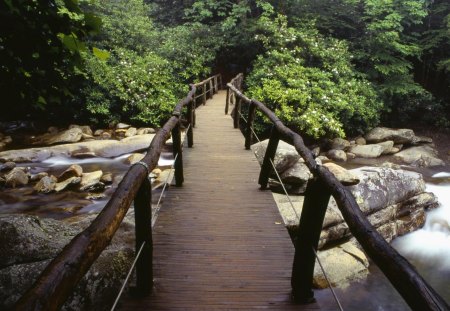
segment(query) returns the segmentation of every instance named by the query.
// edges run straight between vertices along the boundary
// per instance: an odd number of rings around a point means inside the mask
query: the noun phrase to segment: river
[[[113,159],[102,158],[82,159],[77,159],[57,157],[47,159],[41,163],[25,163],[19,165],[29,167],[32,174],[44,171],[57,176],[71,164],[81,164],[85,172],[97,170],[113,173],[114,183],[105,190],[103,198],[86,199],[86,193],[74,191],[64,191],[60,193],[47,195],[34,193],[31,186],[15,189],[3,189],[0,194],[1,213],[24,213],[59,219],[69,219],[74,216],[100,212],[115,189],[129,166],[123,162],[128,155],[124,155]],[[413,264],[421,274],[446,300],[450,303],[450,286],[448,282],[450,276],[450,166],[436,169],[420,169],[416,170],[423,174],[427,184],[427,191],[433,192],[439,198],[440,206],[436,209],[428,212],[425,226],[419,230],[394,240],[391,244]],[[344,310],[410,310],[405,302],[373,263],[370,267],[370,274],[365,280],[352,283],[345,288],[335,288],[336,293],[340,300]],[[336,310],[337,306],[328,289],[315,291],[316,298],[323,310]],[[162,168],[169,168],[173,160],[170,150],[165,150],[158,164]],[[155,191],[153,197],[155,205],[160,193],[161,188],[154,184]],[[353,167],[369,164],[367,163],[349,164]]]

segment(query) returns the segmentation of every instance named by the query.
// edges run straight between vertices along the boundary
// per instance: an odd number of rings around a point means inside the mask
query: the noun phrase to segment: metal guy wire
[[[313,251],[321,269],[324,275],[329,287],[336,302],[340,310],[343,311],[342,305],[341,305],[339,300],[333,288],[332,287],[326,272],[322,264],[316,251],[313,246]],[[280,175],[277,171],[273,161],[270,158],[270,162],[277,177],[289,202],[290,202],[291,207],[297,217],[298,223],[300,222],[300,218],[288,193],[284,184],[281,179]],[[250,129],[258,141],[258,142],[262,142],[261,141],[258,136],[255,132],[252,126]],[[248,124],[248,123],[247,119],[243,116],[241,112],[238,110],[238,112],[240,116],[244,121],[244,122]]]

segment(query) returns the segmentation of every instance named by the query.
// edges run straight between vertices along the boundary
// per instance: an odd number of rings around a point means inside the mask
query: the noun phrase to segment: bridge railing
[[[333,196],[351,232],[369,256],[378,266],[412,309],[417,310],[449,310],[449,306],[430,285],[426,282],[409,262],[387,243],[384,239],[370,223],[361,211],[351,192],[324,166],[317,164],[312,153],[305,145],[301,136],[285,126],[277,116],[261,102],[247,97],[242,93],[243,75],[239,74],[227,84],[227,98],[224,112],[228,113],[229,105],[234,99],[235,105],[233,111],[234,127],[238,129],[241,116],[242,102],[248,105],[247,123],[245,131],[245,148],[249,150],[253,137],[253,126],[255,113],[257,109],[269,119],[273,125],[270,137],[261,169],[258,182],[263,189],[267,187],[268,181],[279,140],[281,139],[293,145],[302,158],[314,177],[307,185],[303,207],[295,240],[295,254],[291,281],[293,297],[300,302],[307,302],[313,300],[312,284],[315,261],[315,253],[317,249],[323,222],[330,196]]]
[[[188,147],[193,146],[193,129],[195,121],[195,109],[197,105],[197,99],[201,97],[205,105],[207,95],[210,99],[222,86],[222,75],[215,75],[201,82],[190,85],[190,90],[185,98],[176,105],[170,118],[156,134],[151,143],[144,158],[129,168],[116,190],[101,212],[86,229],[73,238],[67,246],[51,261],[33,284],[14,306],[14,310],[57,310],[61,307],[91,266],[101,253],[109,244],[134,200],[135,218],[136,254],[139,254],[136,264],[136,292],[140,295],[145,295],[151,293],[153,283],[152,256],[153,251],[152,236],[152,230],[151,183],[148,175],[157,165],[163,147],[167,139],[172,135],[175,173],[175,184],[180,187],[184,181],[183,172],[181,129],[181,119],[183,107],[187,107],[186,115]]]

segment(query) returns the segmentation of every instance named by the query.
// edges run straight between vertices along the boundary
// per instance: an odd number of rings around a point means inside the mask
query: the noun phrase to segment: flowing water
[[[32,186],[14,189],[5,188],[0,191],[0,213],[25,213],[58,219],[62,219],[80,215],[100,212],[130,166],[123,161],[130,155],[125,155],[115,158],[101,158],[79,159],[56,157],[50,158],[40,163],[25,163],[19,165],[29,167],[32,174],[43,172],[57,176],[72,164],[80,164],[85,172],[99,170],[112,173],[114,178],[113,184],[108,186],[104,192],[105,196],[97,198],[87,198],[87,193],[69,190],[50,194],[38,194],[34,193]],[[427,191],[433,192],[438,198],[440,205],[437,209],[428,212],[426,222],[423,228],[393,241],[392,245],[415,266],[421,275],[450,303],[450,246],[450,168],[448,165],[439,171],[424,169],[417,170],[423,174],[427,184]],[[351,283],[346,288],[335,288],[336,293],[340,300],[344,310],[410,310],[406,304],[375,264],[371,264],[369,276],[364,280]],[[338,310],[337,306],[328,289],[315,291],[315,295],[322,310]],[[162,168],[168,168],[174,161],[170,150],[165,150],[162,154],[158,164]],[[153,198],[156,202],[160,193],[160,188],[153,184],[154,191]],[[380,163],[364,163],[349,164],[349,168],[365,165],[375,165]]]
[[[39,163],[23,163],[18,165],[28,167],[31,174],[36,174],[40,172],[46,172],[50,175],[58,176],[72,164],[77,164],[82,166],[84,172],[89,172],[101,170],[105,173],[108,172],[113,174],[113,183],[107,186],[102,195],[95,194],[91,194],[74,190],[65,190],[59,193],[42,194],[36,193],[31,185],[25,187],[13,189],[9,188],[5,188],[0,191],[0,214],[15,213],[23,213],[58,219],[63,219],[90,213],[99,213],[103,208],[130,166],[123,161],[130,155],[126,154],[115,158],[97,158],[80,159],[61,157],[53,157],[45,160]],[[172,153],[166,150],[162,153],[157,167],[164,168],[170,167],[173,161]],[[158,195],[160,190],[156,188],[154,197]],[[154,188],[159,185],[153,184]]]
[[[450,167],[446,165],[441,172],[430,169],[421,169],[415,170],[422,173],[426,182],[426,191],[435,193],[440,204],[438,208],[428,211],[424,227],[416,231],[396,239],[390,244],[412,263],[425,280],[450,304],[450,182]],[[410,310],[401,297],[376,265],[372,263],[369,269],[370,273],[368,277],[361,281],[354,282],[343,288],[334,288],[344,310],[359,310],[370,311],[393,310],[397,311]],[[338,310],[337,305],[328,289],[316,291],[316,297],[323,310]]]

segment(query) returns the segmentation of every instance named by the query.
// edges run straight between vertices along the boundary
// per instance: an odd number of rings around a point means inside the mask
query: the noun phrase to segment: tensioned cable
[[[134,268],[137,261],[141,253],[145,243],[145,240],[141,245],[140,249],[136,255],[134,260],[125,279],[113,305],[111,309],[111,311],[115,311],[114,310],[121,296]],[[158,210],[162,198],[165,191],[170,178],[172,172],[174,168],[174,165],[178,157],[179,153],[178,152],[175,156],[162,190],[156,206],[156,210]],[[143,162],[139,162],[137,163],[141,164],[147,168],[148,171],[148,166]],[[189,124],[185,131],[185,132],[189,131],[191,124]],[[183,145],[185,141],[185,139],[187,135],[185,135],[182,142],[180,143]]]
[[[145,241],[143,241],[137,255],[136,256],[128,273],[124,281],[117,297],[111,309],[111,311],[114,311],[119,301],[124,289],[135,266],[140,255],[145,244]]]
[[[336,302],[338,305],[340,310],[343,311],[343,307],[342,307],[338,298],[329,280],[324,268],[314,247],[312,247],[312,249],[315,255],[321,269],[324,275],[330,289]]]
[[[342,305],[341,305],[339,300],[331,284],[323,266],[315,249],[312,246],[312,249],[318,262],[323,274],[324,274],[325,278],[335,300],[340,310],[343,311]],[[280,176],[276,169],[276,168],[272,160],[270,158],[270,162],[277,177],[282,187],[285,194],[288,199],[292,209],[294,212],[297,218],[298,222],[300,222],[300,218],[288,193],[283,182],[282,181]],[[261,141],[258,136],[255,132],[252,126],[250,129],[258,141],[258,142],[262,142]],[[241,112],[238,110],[238,112],[241,118],[248,124],[248,123],[247,119],[243,116]]]

